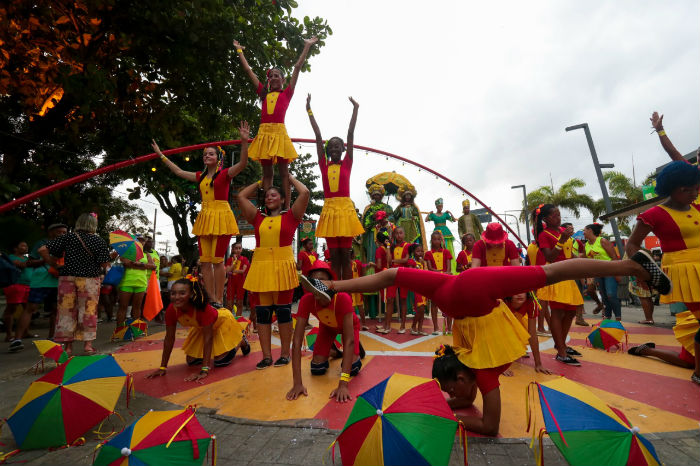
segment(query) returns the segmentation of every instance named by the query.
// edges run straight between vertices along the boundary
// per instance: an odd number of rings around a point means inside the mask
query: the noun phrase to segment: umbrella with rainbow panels
[[[212,464],[215,464],[215,437],[207,433],[196,418],[194,409],[189,406],[183,410],[160,411],[149,411],[114,437],[97,446],[99,452],[93,463],[96,466],[142,466],[151,465],[198,466],[203,464],[210,443],[212,447]]]
[[[137,338],[148,335],[148,325],[146,321],[139,319],[127,319],[124,325],[118,325],[115,329],[113,334],[111,337],[111,341],[133,341]]]
[[[110,233],[110,245],[116,250],[120,257],[133,261],[140,261],[144,256],[143,248],[141,244],[133,235],[121,230],[116,230]]]
[[[313,351],[317,337],[318,337],[319,329],[318,327],[315,327],[307,333],[305,337],[307,346],[310,351]],[[337,349],[342,349],[342,334],[337,334],[335,341]]]
[[[661,464],[652,443],[639,434],[639,427],[633,427],[622,411],[608,405],[595,395],[582,386],[563,377],[559,378],[543,383],[532,382],[527,389],[528,410],[528,430],[533,427],[533,444],[536,430],[531,424],[532,418],[531,408],[534,404],[534,392],[538,393],[545,426],[539,430],[539,449],[536,453],[537,465],[543,464],[542,451],[542,436],[549,433],[551,439],[571,466],[598,465],[655,466]]]
[[[57,447],[74,444],[90,429],[113,413],[123,387],[129,378],[111,355],[94,355],[90,356],[74,356],[31,384],[7,420],[9,426],[20,449],[24,450]]]
[[[608,350],[613,347],[620,347],[622,340],[627,340],[627,331],[624,327],[621,322],[614,320],[604,320],[597,324],[587,338],[592,347]]]
[[[344,428],[337,440],[340,449],[343,466],[361,465],[444,465],[448,463],[459,424],[435,380],[395,373],[369,390],[358,396]],[[466,465],[466,437],[462,438]]]
[[[69,358],[68,354],[64,351],[62,346],[58,343],[53,342],[49,340],[35,340],[34,343],[41,356],[54,360],[58,364],[62,364],[66,362]]]

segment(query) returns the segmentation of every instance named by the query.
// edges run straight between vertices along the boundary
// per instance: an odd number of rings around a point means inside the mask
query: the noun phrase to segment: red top
[[[276,247],[291,246],[295,232],[300,221],[295,218],[291,209],[277,216],[266,216],[258,211],[253,222],[255,230],[256,247]]]
[[[354,311],[351,298],[348,293],[340,292],[335,295],[329,306],[323,307],[318,304],[312,294],[307,294],[303,296],[299,302],[296,318],[304,318],[308,319],[311,314],[317,317],[320,323],[342,333],[342,323],[346,314],[353,314],[353,321],[358,318]]]
[[[406,241],[396,245],[392,249],[392,259],[397,260],[404,259],[408,257],[409,251],[409,245]],[[398,265],[392,264],[390,268],[402,267],[402,265]]]
[[[363,272],[363,268],[366,266],[359,260],[354,260],[351,262],[352,266],[352,277],[355,278],[362,276]]]
[[[533,299],[529,295],[520,308],[516,309],[513,309],[511,300],[505,301],[509,308],[513,313],[518,313],[521,315],[527,314],[528,318],[531,319],[537,318],[539,314],[537,305]]]
[[[448,272],[447,264],[448,260],[453,258],[450,251],[447,249],[440,249],[436,250],[430,250],[424,253],[424,260],[434,269],[444,272]]]
[[[231,276],[235,280],[243,280],[247,274],[250,264],[249,260],[244,256],[239,256],[235,269],[236,270],[241,270],[245,265],[246,271],[242,274],[235,274]],[[225,264],[227,267],[233,265],[234,261],[234,257],[232,256],[227,259]]]
[[[539,234],[537,239],[539,248],[537,255],[537,265],[543,265],[547,263],[541,250],[545,248],[554,249],[559,239],[561,232],[566,231],[562,226],[557,229],[547,227]],[[567,259],[562,249],[553,262],[558,262]]]
[[[201,171],[196,171],[196,177],[199,181],[199,188],[202,201],[217,200],[229,201],[229,190],[231,179],[228,175],[228,168],[223,168],[217,177],[213,180],[213,187],[209,185],[212,179],[208,179],[205,174],[203,177]]]
[[[504,248],[500,248],[496,247],[488,248],[483,240],[478,240],[474,245],[472,252],[472,259],[477,258],[481,260],[481,266],[509,266],[512,259],[519,259],[519,253],[517,248],[511,240],[506,239]]]
[[[375,262],[376,266],[375,268],[375,272],[381,271],[387,268],[387,255],[386,251],[384,247],[377,247],[375,254]]]
[[[661,249],[665,252],[672,252],[692,248],[700,247],[700,205],[696,204],[691,204],[689,211],[678,211],[661,205],[650,208],[636,218],[651,227],[655,235],[659,238]]]
[[[303,275],[307,275],[309,271],[314,263],[319,257],[316,251],[309,253],[305,250],[300,250],[298,254],[298,259],[301,263],[301,270]]]
[[[178,322],[185,327],[202,327],[212,325],[215,323],[218,317],[218,311],[210,305],[208,305],[201,311],[194,309],[190,304],[187,311],[176,310],[171,303],[166,310],[165,317],[166,326],[175,326]]]
[[[459,265],[464,267],[465,268],[470,264],[472,256],[473,255],[469,253],[465,250],[461,250],[463,251],[460,251],[455,262]],[[473,249],[472,252],[473,254]]]
[[[259,82],[257,92],[259,96],[262,100],[261,123],[280,123],[284,124],[286,112],[294,92],[289,86],[280,92],[278,91],[265,92],[262,82]]]
[[[339,163],[330,163],[325,157],[321,157],[319,161],[319,165],[322,177],[323,189],[325,198],[342,197],[350,197],[350,189],[349,184],[352,167],[352,158],[346,155]]]
[[[472,369],[475,375],[477,387],[482,394],[482,396],[487,394],[487,393],[500,386],[499,377],[504,371],[508,369],[511,364],[509,363],[495,368],[481,369]]]

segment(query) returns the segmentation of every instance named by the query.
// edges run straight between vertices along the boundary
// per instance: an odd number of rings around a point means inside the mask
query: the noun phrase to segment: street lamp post
[[[522,188],[523,194],[523,209],[525,220],[528,245],[531,241],[528,215],[529,213],[527,207],[526,187],[523,183],[523,185],[515,185],[510,188],[513,189]]]
[[[518,237],[522,236],[521,235],[518,218],[514,215],[513,214],[503,213],[505,214],[501,214],[505,217],[512,217],[515,219],[516,225],[518,232]]]
[[[606,213],[612,212],[612,208],[610,199],[608,195],[607,189],[602,172],[602,168],[613,168],[615,164],[600,164],[597,155],[590,132],[589,127],[587,123],[584,123],[564,128],[567,132],[579,129],[583,129],[586,137],[602,193],[606,209]],[[622,256],[624,251],[616,219],[614,218],[610,218],[610,223],[612,228],[619,254]]]

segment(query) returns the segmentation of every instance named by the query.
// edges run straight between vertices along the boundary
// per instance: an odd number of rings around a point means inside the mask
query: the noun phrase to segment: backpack
[[[0,288],[4,288],[12,285],[16,283],[19,279],[21,272],[13,263],[7,255],[1,252],[0,257]]]

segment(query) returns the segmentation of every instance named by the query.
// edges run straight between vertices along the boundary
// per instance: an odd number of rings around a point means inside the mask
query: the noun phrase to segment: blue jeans
[[[607,319],[611,318],[613,314],[617,318],[621,318],[621,303],[617,295],[618,284],[614,277],[603,277],[601,278],[596,278],[597,283],[602,297],[602,301],[605,307],[603,313],[603,317]]]

